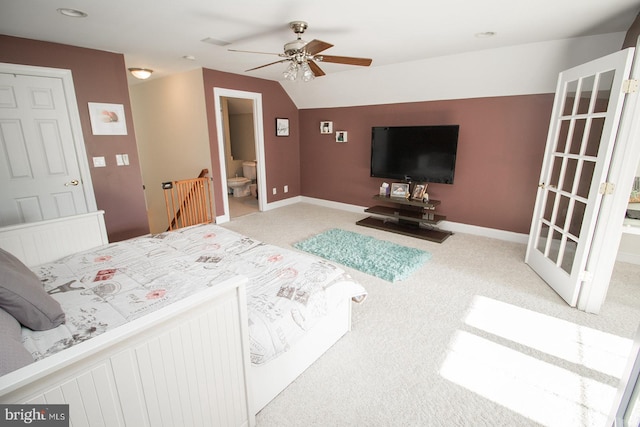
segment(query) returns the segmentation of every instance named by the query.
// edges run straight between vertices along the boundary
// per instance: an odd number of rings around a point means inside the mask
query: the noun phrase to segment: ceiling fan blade
[[[372,59],[366,58],[362,58],[339,56],[324,55],[320,55],[316,57],[315,56],[314,60],[325,62],[337,63],[344,64],[362,66],[368,66],[372,63]]]
[[[255,51],[251,51],[232,49],[228,49],[228,51],[244,53],[260,54],[271,55],[281,56],[285,56],[285,55],[281,53],[261,52]]]
[[[289,61],[289,59],[282,59],[284,60],[277,61],[263,65],[246,70],[244,71],[246,72],[259,69],[262,68],[272,65]]]
[[[315,39],[306,44],[303,49],[310,55],[314,55],[329,48],[335,46],[331,44],[326,42]]]
[[[308,64],[315,77],[320,77],[325,75],[325,73],[314,61],[310,60],[309,59]]]

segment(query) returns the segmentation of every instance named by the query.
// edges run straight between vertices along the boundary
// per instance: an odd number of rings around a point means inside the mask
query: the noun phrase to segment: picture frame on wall
[[[99,103],[89,102],[88,104],[91,126],[93,135],[127,135],[127,128],[124,109],[124,105],[122,104]]]
[[[348,141],[347,131],[336,131],[336,142],[345,143]]]
[[[392,182],[391,187],[390,197],[395,198],[407,198],[409,194],[409,184],[403,183],[393,183]]]
[[[329,134],[333,133],[333,123],[330,121],[321,121],[320,124],[320,133],[323,134]]]
[[[289,119],[287,118],[276,118],[276,136],[289,136]]]

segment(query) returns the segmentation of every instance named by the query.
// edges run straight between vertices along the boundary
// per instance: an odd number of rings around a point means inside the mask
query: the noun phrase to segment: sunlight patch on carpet
[[[428,260],[431,259],[431,254],[425,251],[400,245],[360,234],[339,229],[332,229],[292,245],[296,248],[355,269],[391,282],[399,281],[408,277]]]

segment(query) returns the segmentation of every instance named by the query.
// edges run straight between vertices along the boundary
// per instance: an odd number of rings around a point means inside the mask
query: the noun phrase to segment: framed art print
[[[333,123],[330,121],[321,121],[320,124],[320,133],[323,134],[329,134],[333,133]]]
[[[336,131],[336,142],[346,143],[348,140],[347,131]]]
[[[289,136],[289,119],[285,118],[276,118],[276,136]]]
[[[127,135],[127,129],[123,104],[93,103],[89,101],[88,105],[92,131],[93,135]]]

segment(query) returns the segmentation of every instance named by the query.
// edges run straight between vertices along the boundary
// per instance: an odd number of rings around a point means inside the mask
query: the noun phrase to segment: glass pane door
[[[526,260],[542,278],[572,306],[576,305],[580,283],[586,277],[584,270],[601,198],[611,157],[624,97],[621,89],[622,83],[628,74],[629,52],[622,51],[561,73],[556,94],[535,209]]]

